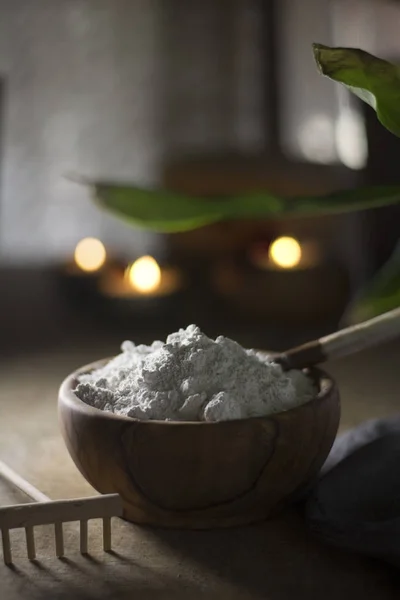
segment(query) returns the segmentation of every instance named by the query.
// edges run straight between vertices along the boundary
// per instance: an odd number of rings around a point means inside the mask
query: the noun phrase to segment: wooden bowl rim
[[[85,365],[75,370],[66,377],[61,384],[59,390],[59,401],[66,402],[75,409],[86,414],[106,419],[129,423],[153,425],[175,426],[229,426],[229,424],[238,423],[259,422],[277,418],[282,415],[286,415],[301,411],[304,407],[309,406],[315,403],[320,403],[328,399],[337,387],[334,379],[327,373],[323,370],[317,367],[312,367],[308,370],[314,379],[323,384],[320,388],[317,395],[306,403],[287,410],[269,415],[242,419],[234,419],[218,421],[170,421],[150,419],[144,420],[117,414],[102,410],[87,404],[77,397],[73,390],[76,386],[78,376],[101,367],[115,357],[107,357]]]

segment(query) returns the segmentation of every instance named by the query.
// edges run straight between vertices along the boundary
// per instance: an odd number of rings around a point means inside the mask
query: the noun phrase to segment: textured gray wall
[[[140,181],[151,181],[156,176],[161,147],[157,128],[158,108],[159,57],[158,14],[153,0],[142,0],[110,2],[104,1],[0,0],[0,71],[6,76],[7,94],[4,141],[4,161],[2,183],[1,248],[4,259],[38,260],[55,257],[69,251],[75,240],[87,234],[102,235],[120,245],[126,242],[132,246],[150,243],[149,236],[132,232],[99,213],[87,200],[86,192],[62,179],[63,172],[75,171],[91,176],[130,178]]]
[[[259,23],[255,0],[215,1],[145,0],[0,0],[0,75],[6,78],[7,94],[1,186],[0,255],[3,262],[43,262],[56,260],[69,254],[77,240],[86,235],[99,235],[108,243],[127,254],[152,250],[157,241],[153,235],[130,229],[90,205],[86,191],[62,179],[63,173],[76,172],[92,177],[113,178],[148,183],[157,182],[163,157],[175,153],[213,149],[238,149],[254,151],[264,144],[261,123],[262,100],[260,96]]]

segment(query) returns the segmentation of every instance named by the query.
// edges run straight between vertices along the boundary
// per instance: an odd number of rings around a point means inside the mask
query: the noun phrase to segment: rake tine
[[[103,518],[103,548],[105,552],[110,552],[112,548],[111,535],[111,518],[109,517],[105,517],[107,518]]]
[[[7,566],[8,565],[12,564],[12,557],[10,539],[9,530],[5,528],[1,529],[2,536],[3,556],[4,562]]]
[[[80,550],[81,554],[87,554],[88,552],[88,521],[86,520],[81,520],[80,523]]]
[[[34,528],[31,526],[25,528],[26,539],[27,549],[27,555],[30,561],[31,560],[35,560],[36,556],[35,542],[34,533]]]
[[[64,548],[63,529],[62,522],[56,522],[54,525],[55,535],[56,555],[59,559],[60,558],[64,556]]]

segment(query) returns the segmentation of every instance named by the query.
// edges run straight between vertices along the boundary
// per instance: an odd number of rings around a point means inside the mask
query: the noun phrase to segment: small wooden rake
[[[0,527],[2,538],[4,564],[9,565],[13,563],[9,533],[11,529],[24,528],[26,536],[27,555],[30,560],[36,559],[34,527],[39,525],[54,524],[55,540],[55,553],[59,558],[64,556],[63,522],[80,521],[80,554],[88,554],[88,520],[100,518],[103,520],[103,547],[105,552],[111,552],[111,517],[122,516],[122,501],[118,494],[101,495],[93,497],[53,501],[38,490],[9,467],[0,461],[0,476],[19,489],[35,502],[30,503],[6,506],[0,508]]]

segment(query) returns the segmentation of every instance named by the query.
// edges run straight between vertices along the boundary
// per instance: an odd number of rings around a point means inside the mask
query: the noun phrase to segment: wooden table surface
[[[142,528],[120,520],[113,522],[114,554],[102,554],[100,525],[92,521],[90,529],[91,556],[84,558],[79,553],[78,524],[65,525],[66,559],[55,559],[52,527],[47,526],[37,530],[38,561],[32,564],[27,560],[23,531],[12,531],[14,565],[11,569],[0,563],[0,600],[45,599],[170,599],[270,600],[303,599],[344,600],[357,597],[380,600],[400,597],[400,576],[393,570],[372,560],[342,552],[314,541],[308,533],[300,516],[292,510],[274,520],[260,525],[226,531],[200,532],[165,531]],[[111,353],[114,349],[97,347],[72,351],[68,350],[4,361],[0,366],[0,458],[54,499],[92,495],[93,491],[76,470],[65,449],[57,427],[56,403],[57,391],[61,379],[76,367]],[[400,344],[396,343],[330,365],[326,368],[337,378],[342,394],[342,430],[369,418],[397,413],[400,399]],[[24,502],[26,498],[0,480],[0,504]]]

